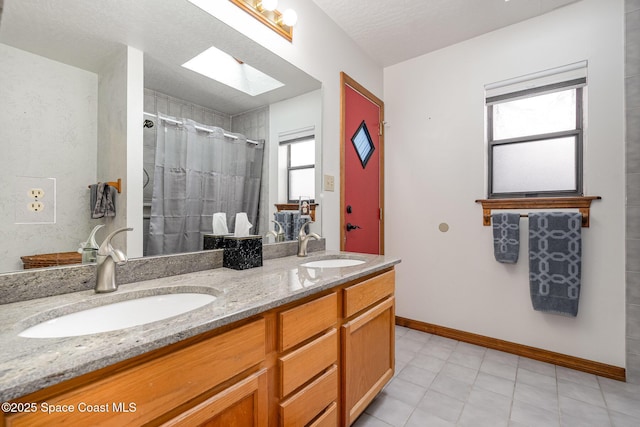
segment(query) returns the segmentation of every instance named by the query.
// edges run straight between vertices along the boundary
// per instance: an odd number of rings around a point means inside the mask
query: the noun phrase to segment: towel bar
[[[554,209],[577,208],[582,215],[582,227],[589,227],[590,219],[590,205],[593,200],[600,200],[601,196],[584,196],[580,197],[537,198],[487,199],[479,199],[474,202],[481,203],[483,208],[483,226],[491,226],[491,211],[502,209]],[[527,214],[520,214],[521,217],[527,217]]]
[[[121,185],[121,178],[119,178],[118,177],[117,182],[106,182],[108,185],[113,187],[116,188],[117,192],[120,193],[122,188]],[[91,188],[90,184],[87,188]]]

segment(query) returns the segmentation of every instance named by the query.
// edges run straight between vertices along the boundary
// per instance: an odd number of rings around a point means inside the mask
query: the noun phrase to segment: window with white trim
[[[586,61],[532,75],[486,86],[487,129],[488,147],[488,198],[576,196],[583,196],[582,177],[582,166],[584,110],[584,94],[586,86]]]
[[[292,139],[280,140],[280,158],[286,161],[286,195],[288,203],[297,203],[300,199],[300,197],[315,200],[315,152],[316,148],[315,139],[315,135],[308,135]]]

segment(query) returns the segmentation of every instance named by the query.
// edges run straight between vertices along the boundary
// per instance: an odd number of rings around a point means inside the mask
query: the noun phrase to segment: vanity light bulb
[[[268,11],[272,11],[276,9],[278,4],[278,0],[262,0],[261,3],[262,10],[263,9]]]
[[[292,9],[288,9],[283,12],[282,17],[282,21],[284,25],[291,27],[293,27],[297,22],[298,17],[296,12]]]

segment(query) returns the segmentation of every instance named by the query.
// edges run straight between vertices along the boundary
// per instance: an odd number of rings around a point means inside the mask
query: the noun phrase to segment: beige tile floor
[[[640,427],[640,385],[632,385],[506,353],[401,327],[396,327],[396,375],[356,421],[355,427],[427,427],[431,426],[510,427],[534,426],[601,427]]]

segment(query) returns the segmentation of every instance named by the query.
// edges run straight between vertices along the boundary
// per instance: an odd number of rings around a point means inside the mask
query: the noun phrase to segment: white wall
[[[2,154],[0,158],[0,186],[2,193],[0,200],[0,272],[23,269],[19,256],[42,253],[75,251],[81,242],[86,240],[93,224],[89,221],[89,193],[87,186],[96,181],[97,99],[98,78],[96,74],[14,48],[0,43],[0,143]],[[56,224],[15,224],[14,188],[16,176],[48,177],[57,179]]]
[[[625,342],[624,238],[623,51],[623,5],[621,0],[584,0],[539,17],[384,69],[384,94],[388,124],[386,139],[386,222],[387,254],[403,258],[397,272],[397,315],[409,318],[624,367]],[[587,121],[584,158],[585,194],[603,196],[592,207],[591,227],[583,230],[583,253],[581,298],[577,319],[535,312],[531,306],[528,281],[527,220],[522,219],[520,259],[517,265],[498,264],[492,256],[492,228],[482,226],[480,206],[474,200],[486,197],[486,153],[483,85],[490,83],[587,59],[588,63]],[[449,223],[450,231],[444,234],[437,229],[440,222]]]
[[[121,50],[106,64],[99,74],[98,133],[98,151],[100,155],[98,166],[98,180],[104,182],[122,179],[122,192],[116,196],[116,217],[106,219],[106,231],[101,231],[100,241],[109,233],[119,228],[130,227],[135,228],[127,235],[121,234],[114,239],[114,247],[123,250],[130,258],[143,256],[143,215],[141,201],[143,197],[143,130],[142,126],[144,90],[143,79],[143,55],[141,51],[124,45]]]
[[[279,140],[280,134],[313,127],[316,141],[322,141],[322,90],[316,90],[291,99],[272,104],[269,108],[269,136],[268,140],[269,146],[267,151],[270,166],[269,175],[269,198],[268,206],[269,210],[268,217],[269,221],[274,219],[275,203],[287,203],[286,186],[287,179],[286,170],[286,157],[283,162],[278,156]],[[311,225],[311,230],[325,235],[322,225],[322,215],[324,207],[324,201],[321,190],[321,183],[322,167],[316,167],[316,194],[321,196],[316,199],[320,206],[316,210],[316,224]],[[316,143],[316,159],[320,159],[322,155],[322,144]],[[269,229],[273,229],[273,225],[269,223]],[[284,175],[282,171],[284,167]]]
[[[376,64],[358,48],[352,40],[311,1],[280,0],[278,10],[285,10],[290,7],[298,13],[298,22],[294,28],[293,43],[289,42],[234,5],[230,2],[217,2],[212,11],[216,17],[259,43],[315,78],[322,82],[322,157],[323,173],[335,176],[335,192],[325,192],[321,195],[322,211],[322,232],[327,241],[327,249],[339,249],[340,223],[340,179],[340,154],[339,150],[340,132],[340,72],[344,71],[374,94],[382,99],[383,78],[382,67]]]
[[[128,46],[127,51],[127,136],[125,194],[127,200],[126,221],[126,226],[134,230],[127,233],[127,255],[132,258],[143,256],[143,207],[140,201],[144,199],[143,191],[143,150],[143,124],[144,86],[144,60],[142,51]]]

